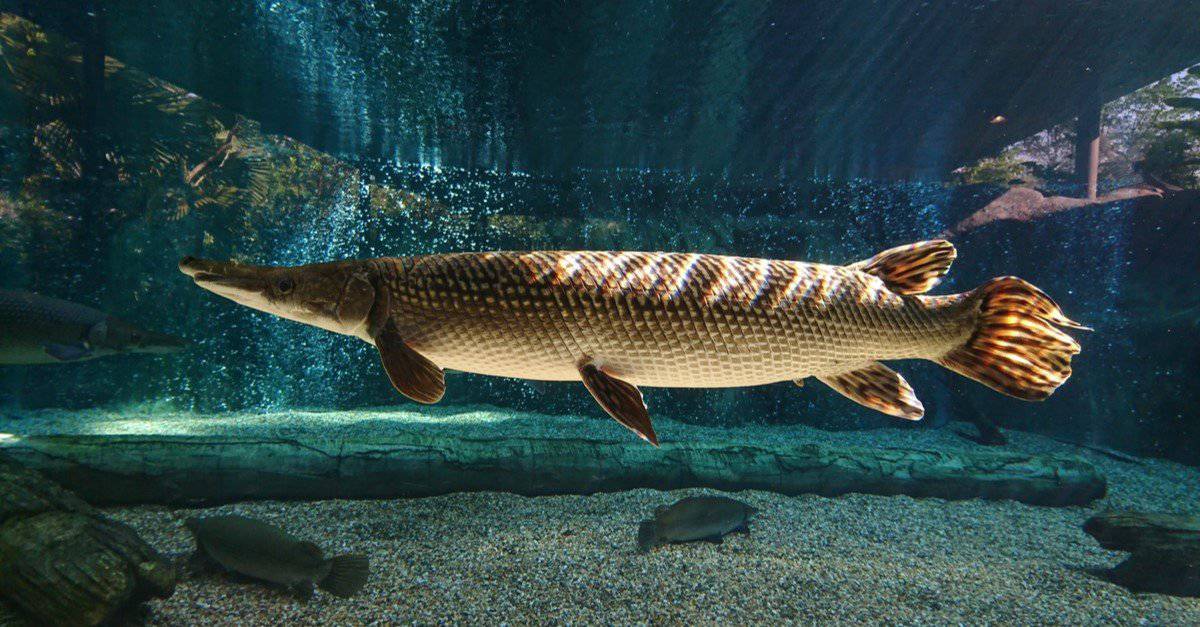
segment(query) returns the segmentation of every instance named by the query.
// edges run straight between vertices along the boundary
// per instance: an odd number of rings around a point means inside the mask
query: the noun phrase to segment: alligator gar
[[[179,266],[198,286],[254,309],[365,340],[378,348],[385,370],[396,389],[416,402],[436,403],[445,391],[444,369],[526,379],[580,381],[611,416],[649,442],[658,443],[639,386],[708,388],[758,385],[814,377],[862,405],[905,419],[921,419],[924,408],[907,382],[880,360],[928,359],[1001,392],[1027,400],[1045,399],[1071,375],[1070,358],[1081,350],[1077,342],[1057,327],[1087,329],[1067,318],[1056,303],[1033,285],[1014,277],[998,277],[970,292],[939,297],[924,294],[946,273],[957,252],[948,241],[934,240],[887,250],[871,258],[845,266],[688,253],[550,251],[461,253],[332,262],[290,267],[267,267],[184,257]]]
[[[36,364],[70,362],[124,353],[167,353],[179,350],[186,345],[181,338],[140,328],[104,312],[71,302],[23,291],[0,290],[0,364]]]

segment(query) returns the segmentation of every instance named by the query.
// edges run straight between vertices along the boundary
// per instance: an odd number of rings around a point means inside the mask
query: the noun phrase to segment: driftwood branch
[[[1007,220],[1029,222],[1063,211],[1106,204],[1144,197],[1163,197],[1163,190],[1149,185],[1121,188],[1100,196],[1093,200],[1060,196],[1046,196],[1034,189],[1026,187],[1012,187],[982,208],[944,232],[941,236],[948,237],[959,236],[996,221]]]
[[[252,499],[379,498],[416,497],[467,491],[503,491],[528,495],[577,494],[645,488],[668,489],[707,487],[729,490],[754,489],[793,494],[839,495],[852,492],[952,499],[1007,499],[1052,506],[1085,504],[1104,495],[1107,482],[1094,468],[1076,457],[989,451],[951,453],[917,450],[830,447],[816,444],[774,445],[727,443],[666,443],[661,447],[578,438],[472,437],[404,432],[367,441],[258,439],[242,437],[53,435],[24,437],[6,446],[7,453],[59,480],[98,503],[132,503],[205,504]]]

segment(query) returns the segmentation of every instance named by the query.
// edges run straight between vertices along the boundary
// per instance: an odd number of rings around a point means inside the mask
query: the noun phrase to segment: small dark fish
[[[236,515],[225,515],[202,518],[189,518],[184,523],[195,537],[198,553],[228,571],[293,589],[304,599],[312,595],[314,585],[337,596],[349,597],[361,590],[369,577],[369,562],[367,557],[358,555],[342,555],[327,559],[320,548],[312,542],[298,540],[284,531],[262,521]]]
[[[759,510],[737,500],[718,496],[687,497],[670,506],[656,509],[653,519],[642,522],[638,534],[638,549],[644,553],[663,544],[695,541],[722,542],[725,535],[734,532],[748,532],[748,523]]]
[[[1007,437],[1000,433],[998,438],[993,438],[981,432],[979,435],[973,435],[965,431],[955,429],[951,431],[959,437],[970,442],[983,446],[1002,446],[1007,445]]]
[[[954,430],[955,434],[962,438],[975,443],[986,446],[1000,446],[1008,444],[1007,438],[997,424],[987,417],[980,415],[976,415],[972,420],[979,432],[979,436],[973,436],[966,432],[958,430]]]

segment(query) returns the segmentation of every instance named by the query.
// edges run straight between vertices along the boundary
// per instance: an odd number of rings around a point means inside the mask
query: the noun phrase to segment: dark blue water
[[[281,2],[121,3],[109,7],[101,25],[59,3],[14,8],[62,37],[37,44],[41,60],[4,75],[0,212],[2,285],[73,299],[191,339],[194,347],[180,356],[123,358],[42,368],[0,367],[0,391],[10,405],[76,407],[155,403],[202,411],[309,406],[338,407],[400,404],[365,343],[251,312],[198,290],[174,266],[186,254],[277,264],[465,250],[576,248],[693,251],[849,264],[888,247],[938,236],[1000,195],[1004,185],[957,186],[950,170],[1075,116],[1081,92],[1111,100],[1183,66],[1200,47],[1169,16],[1155,13],[1129,24],[1102,6],[1084,16],[1068,8],[886,2],[801,8],[790,3],[620,3],[592,6],[532,2],[364,3],[317,5]],[[1019,221],[999,221],[954,237],[960,258],[938,292],[964,291],[998,275],[1019,274],[1054,296],[1070,316],[1091,325],[1070,382],[1045,404],[1022,404],[924,363],[901,366],[929,410],[919,429],[974,419],[1196,462],[1200,373],[1195,196],[1181,193],[1163,201],[1112,203]],[[800,422],[835,428],[890,426],[894,421],[849,403],[821,386],[778,386],[733,391],[647,390],[653,412],[704,423]],[[444,403],[486,403],[548,412],[594,412],[590,398],[578,387],[454,374]],[[97,85],[86,72],[98,51],[130,64]],[[1082,194],[1066,175],[1045,183],[1047,193]],[[213,170],[197,184],[179,177],[215,155]],[[25,50],[20,28],[7,22],[7,50]],[[274,133],[286,133],[337,158],[281,141]],[[240,139],[231,157],[220,158],[231,128]],[[996,113],[1006,113],[1007,125],[988,124]],[[1103,190],[1130,182],[1105,178]]]

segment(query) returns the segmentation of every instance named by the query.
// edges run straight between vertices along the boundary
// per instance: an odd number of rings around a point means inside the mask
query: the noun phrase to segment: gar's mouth
[[[197,286],[230,298],[260,294],[266,290],[266,279],[262,276],[264,268],[238,264],[226,261],[211,261],[188,256],[183,258],[179,263],[180,271],[192,278]]]
[[[196,285],[222,295],[246,295],[262,293],[266,288],[265,283],[262,279],[255,277],[247,277],[229,276],[212,273],[198,273],[192,277]]]
[[[197,258],[189,255],[182,258],[179,262],[178,266],[181,272],[189,276],[195,277],[198,274],[210,273],[205,269],[212,266],[213,262]]]

